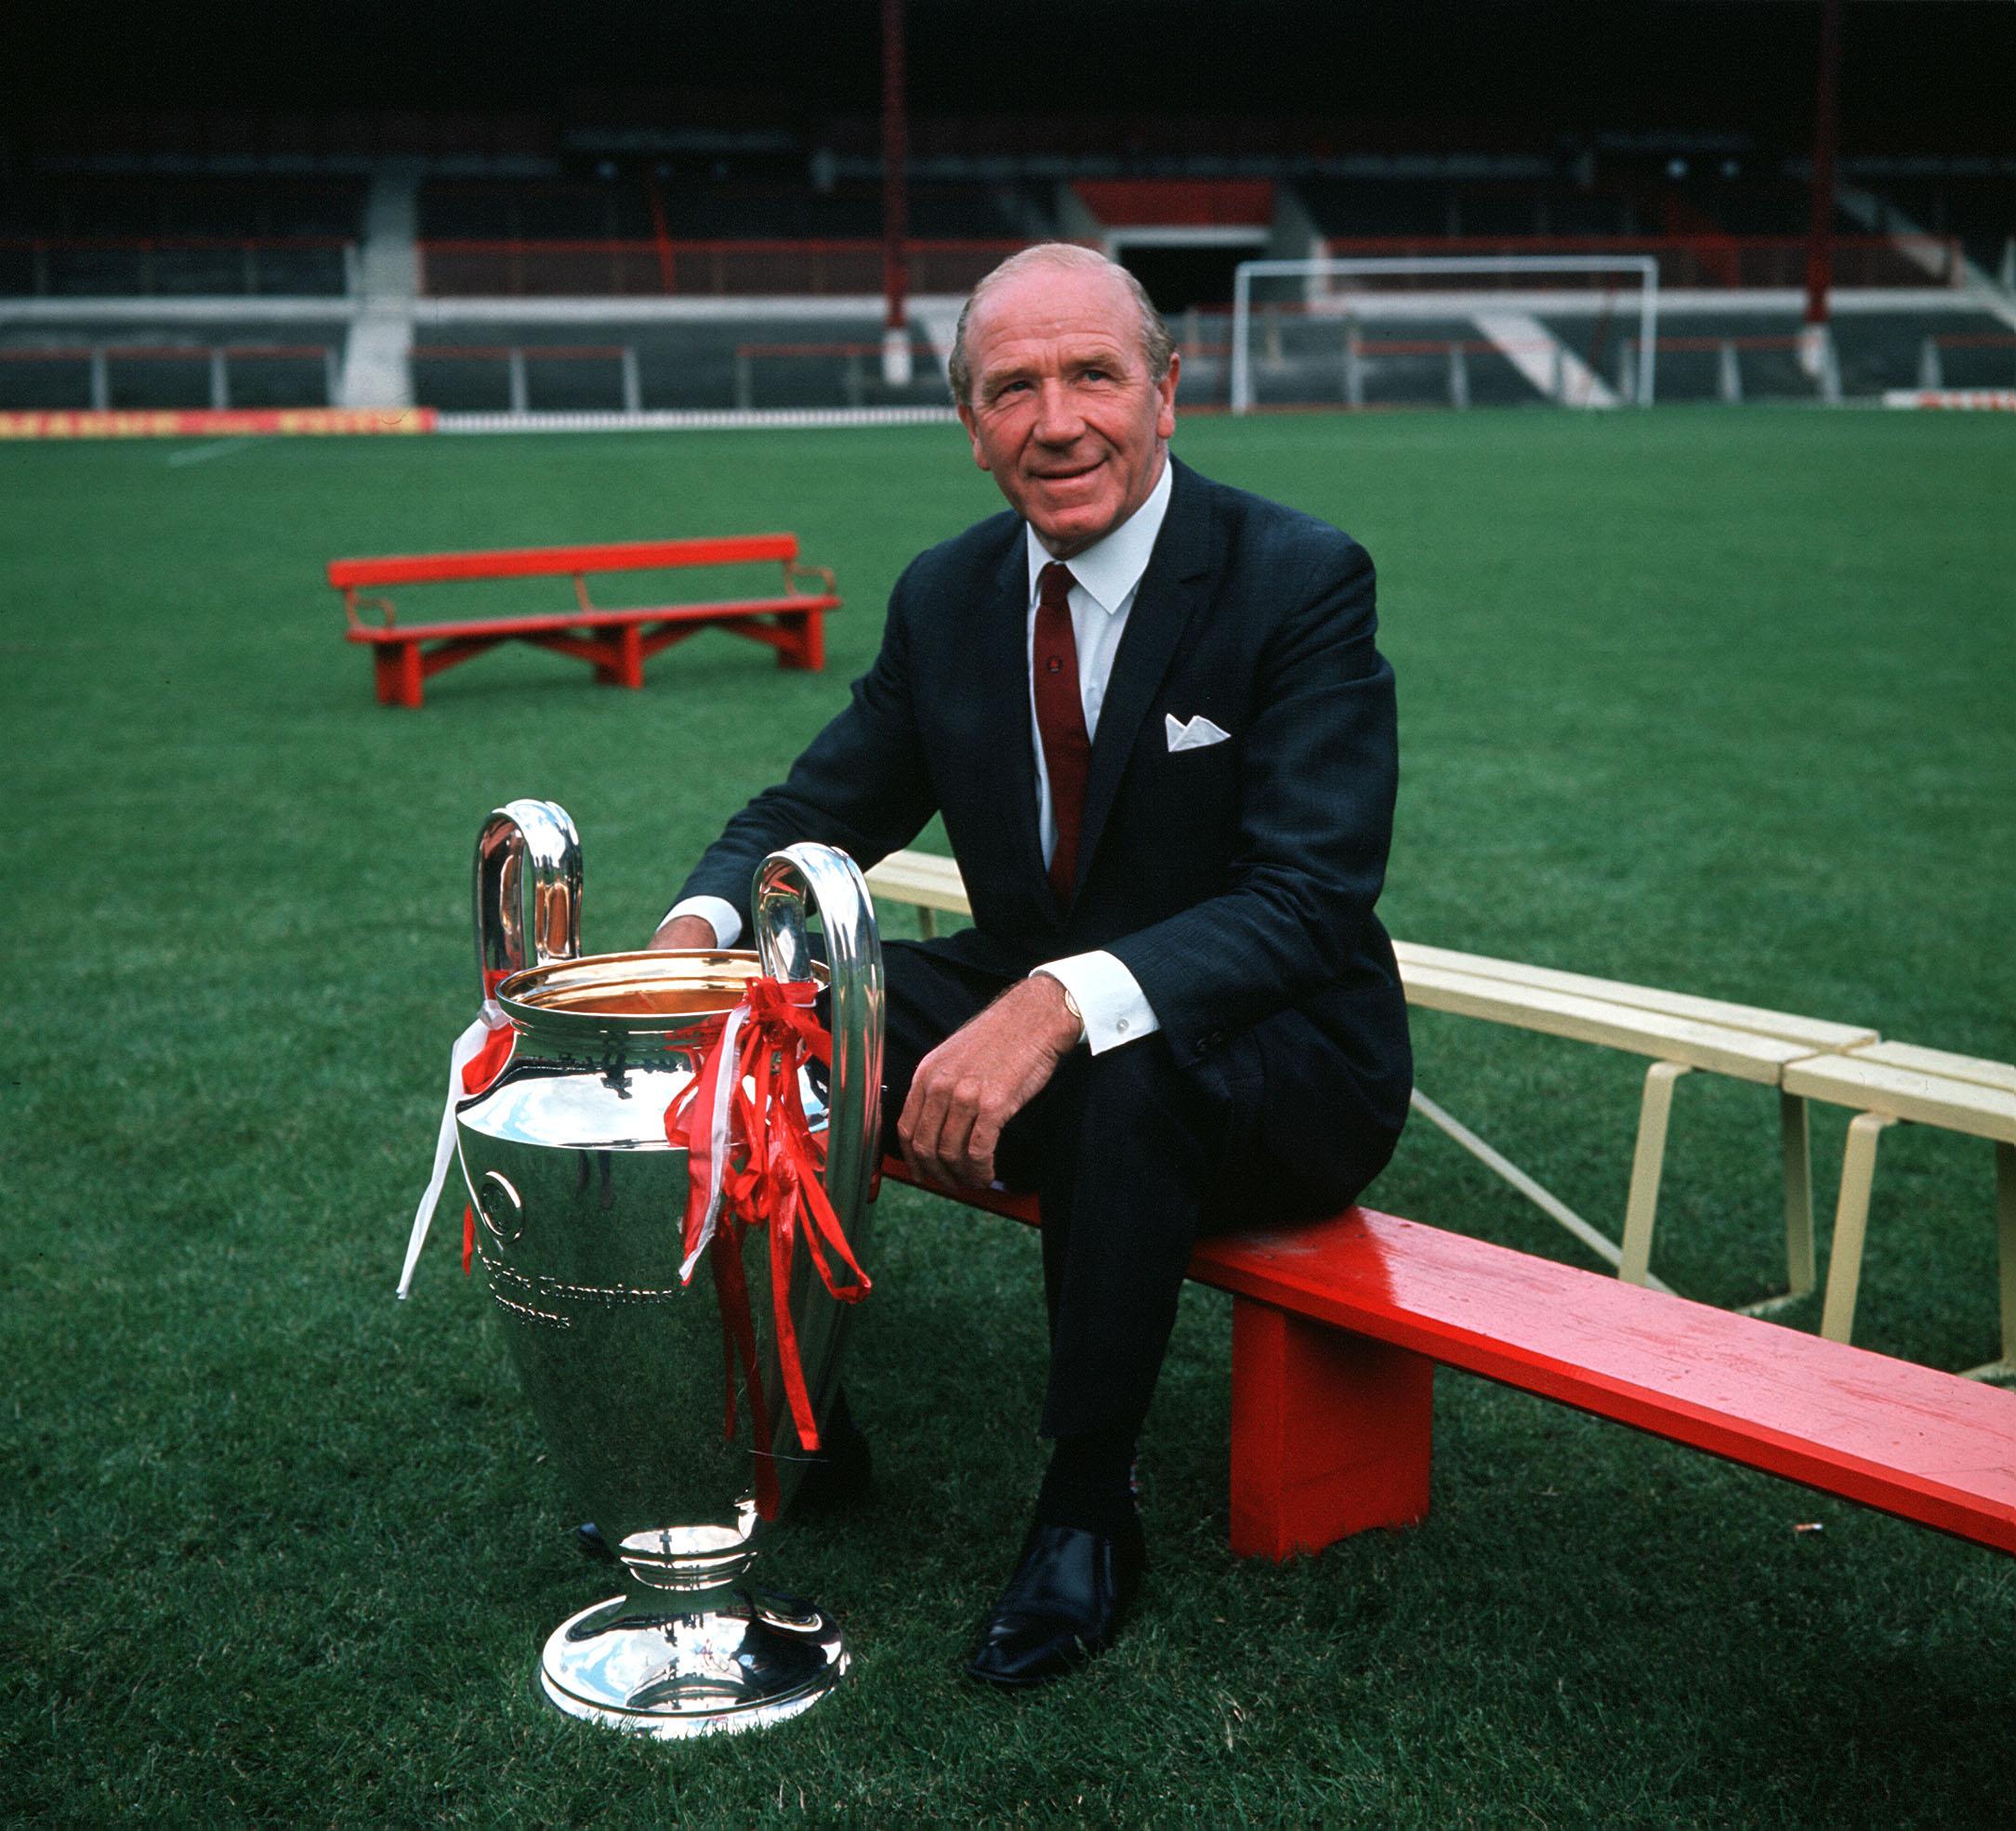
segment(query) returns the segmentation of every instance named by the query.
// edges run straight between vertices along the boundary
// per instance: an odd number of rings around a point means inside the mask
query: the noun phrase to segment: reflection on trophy
[[[620,1558],[625,1591],[565,1621],[546,1642],[538,1674],[546,1697],[566,1713],[666,1739],[763,1726],[803,1712],[838,1683],[850,1661],[834,1620],[810,1603],[766,1592],[750,1580],[768,1525],[788,1506],[835,1388],[846,1311],[868,1287],[860,1267],[878,1130],[883,968],[868,891],[850,859],[821,845],[797,845],[767,858],[755,878],[755,950],[577,955],[582,857],[572,821],[555,803],[520,799],[490,815],[475,858],[476,930],[483,985],[510,1029],[508,1059],[488,1085],[455,1106],[455,1141],[470,1197],[473,1244],[527,1393],[561,1474]],[[830,984],[830,1048],[810,1010],[814,981]],[[815,962],[806,936],[808,900],[824,929],[826,961]]]

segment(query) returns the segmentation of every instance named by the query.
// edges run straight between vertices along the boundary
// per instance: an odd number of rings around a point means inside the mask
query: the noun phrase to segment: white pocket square
[[[1180,721],[1173,715],[1165,715],[1167,747],[1170,753],[1209,746],[1227,740],[1231,734],[1202,714],[1186,721]]]

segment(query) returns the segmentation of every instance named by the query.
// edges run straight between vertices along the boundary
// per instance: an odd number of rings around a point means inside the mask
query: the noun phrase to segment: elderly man
[[[1397,773],[1393,676],[1375,647],[1374,568],[1361,547],[1326,524],[1208,481],[1169,457],[1179,361],[1147,296],[1126,270],[1085,249],[1053,244],[1011,257],[978,285],[960,321],[950,376],[975,461],[996,481],[1011,509],[921,555],[896,584],[878,657],[788,775],[729,822],[652,939],[655,947],[732,945],[746,926],[751,869],[774,846],[817,838],[872,864],[942,813],[974,907],[972,929],[921,944],[889,943],[887,1113],[912,1168],[944,1185],[1033,1187],[1039,1196],[1051,1357],[1040,1429],[1054,1445],[1021,1550],[966,1670],[995,1686],[1039,1684],[1105,1647],[1132,1599],[1145,1558],[1131,1468],[1194,1238],[1211,1226],[1312,1218],[1349,1204],[1390,1157],[1412,1085],[1404,1008],[1390,942],[1374,916],[1388,850]]]

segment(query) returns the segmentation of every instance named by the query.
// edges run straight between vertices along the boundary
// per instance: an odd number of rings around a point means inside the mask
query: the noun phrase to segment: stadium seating
[[[1878,192],[1884,206],[1893,208],[1917,231],[1936,236],[1957,236],[1968,257],[1990,275],[1998,274],[2016,231],[2016,176],[2006,170],[2000,173],[1963,174],[1931,178],[1885,172],[1856,178]]]
[[[296,296],[342,294],[350,289],[352,249],[360,231],[364,187],[357,179],[72,175],[0,189],[0,293],[22,296]]]
[[[1231,404],[1230,296],[1236,262],[1258,256],[1651,252],[1662,261],[1659,400],[1835,400],[1920,387],[2006,388],[2016,375],[2016,307],[1944,283],[1936,237],[1950,230],[1995,273],[2008,246],[2012,195],[2006,174],[1913,168],[1856,173],[1838,218],[1832,360],[1800,360],[1807,196],[1799,172],[1766,161],[1539,151],[1506,142],[1328,158],[1323,122],[1135,121],[922,115],[913,124],[907,279],[913,304],[913,379],[884,381],[881,363],[882,209],[874,125],[848,117],[757,134],[736,148],[600,158],[564,152],[551,123],[477,119],[141,117],[40,122],[25,161],[0,184],[0,296],[33,302],[0,328],[0,408],[402,405],[488,414],[917,408],[938,403],[950,301],[1015,246],[1059,232],[1112,244],[1175,310],[1186,410]],[[1513,281],[1466,276],[1444,300],[1420,277],[1256,291],[1251,400],[1259,407],[1507,405],[1629,392],[1636,333],[1627,289],[1592,281],[1588,312],[1560,310],[1560,273],[1535,356],[1478,318]],[[108,311],[139,296],[163,301],[160,323],[108,323]],[[1588,364],[1602,389],[1568,382],[1559,352]],[[649,140],[652,122],[607,123]],[[307,322],[321,298],[334,323]]]

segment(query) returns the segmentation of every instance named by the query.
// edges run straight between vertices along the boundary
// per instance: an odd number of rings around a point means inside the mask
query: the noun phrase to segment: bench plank
[[[1878,1034],[1873,1027],[1807,1018],[1793,1014],[1398,940],[1394,950],[1403,968],[1411,965],[1441,968],[1585,996],[1714,1025],[1810,1045],[1812,1052],[1855,1048],[1876,1042]]]
[[[1927,1124],[2007,1143],[2016,1143],[2016,1091],[1975,1081],[1958,1080],[1857,1055],[1820,1056],[1788,1066],[1784,1084],[1788,1093],[1896,1118]]]
[[[1764,1085],[1778,1085],[1785,1064],[1813,1053],[1805,1045],[1601,1000],[1429,966],[1403,966],[1402,975],[1409,1003],[1424,1008],[1479,1018],[1649,1056]]]
[[[785,595],[780,597],[681,605],[530,613],[442,622],[350,626],[346,632],[347,640],[362,643],[447,640],[483,637],[508,640],[533,634],[577,629],[613,628],[650,623],[708,625],[731,617],[768,615],[798,616],[838,609],[838,597]]]
[[[1856,1047],[1852,1052],[1860,1059],[1890,1066],[2001,1089],[2016,1095],[2016,1064],[1897,1042],[1887,1041]]]
[[[1359,1210],[1310,1228],[1204,1242],[1195,1258],[1205,1282],[1928,1525],[2016,1553],[2016,1393],[1372,1211]]]
[[[427,555],[394,555],[336,559],[327,563],[329,583],[338,589],[403,585],[682,568],[797,559],[799,546],[794,534],[776,533],[471,551]]]
[[[892,901],[954,914],[971,915],[969,902],[957,865],[952,859],[905,850],[887,856],[865,874],[871,893],[884,895]]]
[[[1247,1302],[1469,1372],[1982,1544],[2016,1553],[2016,1393],[1361,1207],[1303,1228],[1214,1236],[1196,1246],[1190,1276]],[[931,1190],[965,1205],[1035,1221],[1035,1204],[1023,1196]],[[1359,1511],[1404,1515],[1418,1473],[1402,1458],[1396,1501],[1361,1494]],[[1384,1420],[1347,1420],[1360,1471],[1369,1466],[1364,1444],[1393,1446]],[[1392,1398],[1403,1416],[1419,1412],[1418,1391],[1402,1377]],[[1362,1379],[1353,1387],[1369,1404],[1372,1391]],[[898,1159],[885,1172],[908,1181]],[[1292,1541],[1317,1549],[1306,1531]]]

